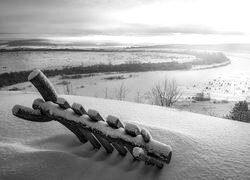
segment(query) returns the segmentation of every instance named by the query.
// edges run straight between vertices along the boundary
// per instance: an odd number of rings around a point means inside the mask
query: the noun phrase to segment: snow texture
[[[115,179],[125,180],[130,179],[200,179],[250,179],[250,124],[246,123],[217,118],[171,109],[161,107],[109,100],[85,97],[69,96],[63,96],[71,103],[76,102],[82,104],[85,109],[91,108],[96,109],[105,117],[110,114],[118,117],[123,121],[136,123],[142,128],[148,129],[153,138],[165,144],[170,144],[173,149],[173,154],[171,163],[160,170],[155,167],[147,166],[142,162],[136,161],[128,154],[125,157],[119,156],[117,152],[107,155],[104,149],[94,150],[89,143],[81,144],[71,132],[57,122],[40,123],[25,121],[12,115],[11,110],[15,104],[19,104],[31,107],[32,101],[40,96],[36,94],[16,92],[0,92],[0,179],[77,179],[102,179],[104,180]]]

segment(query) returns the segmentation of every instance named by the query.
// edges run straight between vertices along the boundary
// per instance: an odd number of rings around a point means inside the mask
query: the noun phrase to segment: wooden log
[[[102,146],[103,146],[107,153],[112,153],[114,149],[112,145],[105,139],[101,137],[97,134],[94,133],[94,135]],[[86,112],[82,106],[82,105],[75,103],[72,105],[72,109],[76,114],[82,116],[80,115],[86,114]],[[96,117],[99,118],[98,113],[97,115],[96,111],[94,115],[92,112],[89,112],[93,114],[90,115],[94,116],[95,119]]]
[[[75,103],[74,102],[71,108],[75,113],[81,116],[84,114],[88,114],[87,113],[81,104]]]
[[[111,127],[115,128],[116,129],[120,128],[124,128],[124,127],[123,123],[119,120],[120,119],[114,116],[110,115],[109,115],[106,120],[107,124]]]
[[[82,134],[76,125],[72,124],[67,121],[62,121],[58,122],[61,123],[63,125],[77,136],[78,140],[84,144],[84,143],[88,142],[88,141],[84,134]]]
[[[116,143],[112,143],[113,147],[117,150],[120,155],[124,156],[128,153],[127,152],[126,148]]]
[[[140,130],[138,126],[134,124],[130,123],[126,123],[125,126],[125,132],[130,135],[130,136],[135,137],[138,135],[140,135]]]
[[[44,100],[40,98],[38,98],[34,100],[32,106],[33,109],[38,109],[38,107],[40,103],[44,103]]]
[[[79,130],[86,138],[91,143],[94,148],[99,149],[101,148],[101,145],[94,135],[86,128],[82,126],[78,126]]]
[[[19,105],[15,105],[12,109],[12,111],[13,115],[14,115],[20,118],[31,121],[36,122],[48,122],[53,120],[49,118],[48,117],[41,114],[40,110],[36,110],[23,106]]]
[[[141,135],[137,135],[135,138],[127,134],[123,128],[114,129],[107,125],[106,122],[100,121],[97,122],[91,121],[89,116],[85,115],[79,116],[74,113],[69,113],[69,111],[61,110],[51,103],[50,102],[40,103],[39,108],[43,113],[50,118],[59,121],[59,122],[63,120],[67,121],[71,121],[79,124],[80,127],[87,129],[91,132],[98,134],[103,138],[108,139],[112,142],[126,147],[130,152],[132,147],[139,147],[146,151],[147,155],[151,156],[155,159],[168,163],[170,162],[172,153],[172,148],[168,145],[162,143],[152,139],[146,144]]]
[[[40,70],[36,69],[29,74],[28,79],[37,89],[42,96],[45,101],[51,101],[55,103],[56,103],[57,99],[57,94],[53,86],[47,78]]]
[[[87,114],[89,114],[87,115],[91,118],[90,119],[96,122],[100,121],[104,121],[104,120],[101,116],[98,111],[91,109],[89,109]]]
[[[48,118],[48,117],[41,114],[40,110],[36,110],[23,106],[19,105],[15,105],[12,110],[13,114],[14,115],[20,118],[31,121],[36,122],[48,122],[53,120]],[[76,127],[66,121],[60,121],[61,125],[62,124],[72,132],[76,135],[80,142],[85,143],[87,142],[87,140],[79,131]],[[37,100],[39,100],[38,98]]]
[[[68,102],[63,98],[61,97],[57,97],[56,104],[58,104],[61,108],[66,109],[70,108],[70,106]]]
[[[139,160],[145,161],[146,164],[156,165],[158,168],[162,168],[164,165],[163,163],[149,156],[147,156],[143,149],[139,147],[134,147],[133,149],[133,153],[134,157],[138,159]]]
[[[113,147],[109,142],[109,141],[103,138],[99,135],[95,133],[94,134],[95,136],[104,148],[105,149],[107,153],[112,153],[114,149]]]
[[[142,137],[146,143],[150,141],[152,138],[150,134],[146,129],[142,129],[141,132]]]

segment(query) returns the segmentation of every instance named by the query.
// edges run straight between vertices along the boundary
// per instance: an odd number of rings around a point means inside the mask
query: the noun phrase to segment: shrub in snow
[[[248,103],[245,101],[239,101],[239,102],[235,104],[229,115],[226,116],[226,118],[234,120],[242,121],[246,122],[250,122],[250,111],[248,109]]]
[[[152,91],[148,93],[148,97],[152,104],[162,106],[170,107],[175,103],[181,98],[182,94],[181,90],[177,84],[174,80],[170,82],[166,79],[163,84],[156,85],[155,87],[150,90]]]

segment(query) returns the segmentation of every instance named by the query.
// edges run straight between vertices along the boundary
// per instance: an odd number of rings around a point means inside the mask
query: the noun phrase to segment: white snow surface
[[[81,144],[73,134],[57,122],[48,122],[44,123],[28,122],[13,116],[11,112],[12,107],[16,104],[24,105],[30,107],[34,99],[40,97],[38,94],[18,92],[8,92],[0,91],[0,180],[16,179],[20,180],[33,179],[93,179],[104,180],[117,179],[121,180],[144,179],[214,179],[250,179],[250,124],[207,116],[178,110],[155,106],[95,98],[74,96],[63,96],[71,103],[76,102],[82,104],[85,109],[96,109],[104,117],[111,115],[119,117],[121,121],[135,123],[142,128],[148,129],[153,138],[161,142],[172,146],[173,150],[173,155],[170,164],[165,166],[160,170],[155,167],[145,165],[143,162],[134,161],[130,154],[125,157],[119,156],[117,152],[107,155],[103,147],[98,151],[93,149],[89,143]]]

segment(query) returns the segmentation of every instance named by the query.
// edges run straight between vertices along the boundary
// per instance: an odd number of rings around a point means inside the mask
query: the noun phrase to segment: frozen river
[[[74,94],[91,96],[104,97],[105,91],[109,91],[110,94],[114,94],[116,89],[122,84],[129,90],[127,100],[133,100],[138,92],[141,94],[145,94],[154,86],[162,82],[166,79],[171,80],[175,80],[182,89],[183,93],[186,97],[194,95],[199,92],[204,92],[210,94],[212,98],[218,99],[237,100],[242,100],[250,97],[250,54],[246,54],[226,53],[226,56],[230,58],[231,64],[223,67],[199,70],[179,71],[158,71],[134,73],[125,74],[121,73],[118,75],[124,75],[125,79],[113,80],[108,80],[104,78],[115,75],[100,75],[91,77],[87,77],[79,79],[70,80]],[[177,60],[184,62],[192,60],[193,56],[170,53],[148,52],[139,53],[137,52],[14,52],[10,53],[4,53],[0,54],[0,60],[2,71],[17,70],[26,70],[34,68],[32,67],[45,68],[49,68],[58,67],[61,61],[61,66],[76,65],[89,65],[99,63],[108,63],[117,64],[129,61],[152,62],[159,62]],[[64,88],[61,84],[56,86],[59,92],[64,93]],[[56,84],[62,82],[58,77],[50,79]],[[29,89],[25,83],[23,83],[22,88]]]

